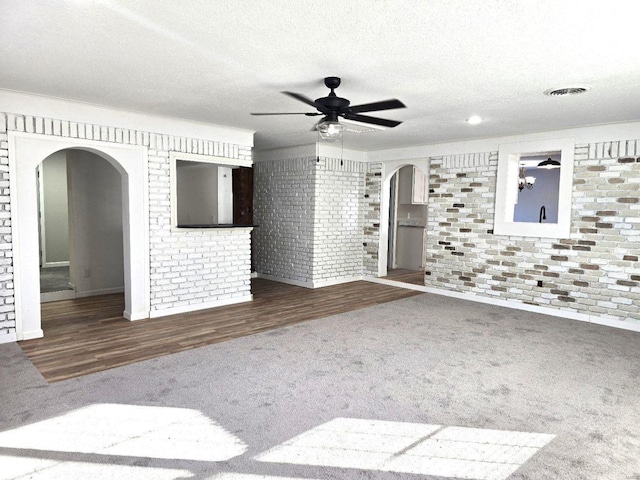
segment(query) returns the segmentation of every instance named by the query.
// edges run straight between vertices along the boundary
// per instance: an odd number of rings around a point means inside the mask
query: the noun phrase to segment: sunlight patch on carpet
[[[0,447],[61,452],[70,452],[139,457],[204,461],[225,461],[242,454],[247,450],[247,446],[236,437],[198,411],[180,408],[142,406],[118,404],[95,404],[56,417],[0,433]]]
[[[480,429],[411,423],[341,418],[337,418],[302,434],[256,457],[257,461],[373,470],[459,478],[473,480],[504,480],[519,468],[540,449],[553,439],[554,435],[534,433]]]
[[[300,479],[300,477],[292,477],[270,476],[250,474],[234,473],[230,472],[228,473],[224,473],[218,474],[212,477],[208,477],[207,480],[316,480],[314,479],[305,477],[304,479]]]
[[[184,470],[161,468],[155,468],[121,465],[87,463],[83,462],[64,462],[24,457],[0,456],[0,480],[26,479],[33,480],[65,480],[76,479],[111,480],[118,478],[129,480],[172,480],[192,478],[191,472]]]

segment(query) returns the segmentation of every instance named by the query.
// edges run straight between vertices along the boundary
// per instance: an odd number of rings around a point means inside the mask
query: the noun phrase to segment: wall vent
[[[591,87],[583,86],[572,86],[568,87],[553,88],[545,91],[544,90],[544,94],[550,96],[563,96],[576,95],[581,94],[586,92]]]

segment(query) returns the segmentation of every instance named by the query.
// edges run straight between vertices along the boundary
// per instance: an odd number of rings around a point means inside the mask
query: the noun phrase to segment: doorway
[[[382,279],[424,286],[425,251],[427,227],[428,201],[428,180],[425,165],[402,165],[388,173],[383,183],[382,193],[381,216],[385,213],[387,218],[381,218],[381,225],[386,226],[386,232],[381,232],[381,240],[379,266],[379,274]]]
[[[41,325],[40,304],[38,212],[36,168],[49,155],[62,150],[71,149],[92,153],[107,161],[119,172],[121,180],[122,227],[125,301],[124,318],[135,320],[149,317],[150,294],[149,289],[149,234],[147,152],[144,147],[26,133],[9,132],[9,157],[13,243],[16,326],[17,340],[24,340],[43,336]]]
[[[69,149],[56,152],[45,159],[38,167],[40,236],[40,282],[41,302],[124,292],[122,196],[122,176],[108,161],[94,153],[79,149]]]

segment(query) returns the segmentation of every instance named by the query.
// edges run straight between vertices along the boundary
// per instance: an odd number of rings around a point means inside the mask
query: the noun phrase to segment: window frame
[[[504,235],[522,237],[551,238],[569,238],[571,230],[573,175],[575,140],[571,138],[552,139],[504,144],[499,145],[494,222],[494,235]],[[560,172],[558,206],[558,223],[550,223],[515,222],[513,218],[514,210],[518,195],[518,185],[519,157],[538,154],[550,151],[560,151],[560,159],[561,165]]]
[[[174,152],[170,152],[170,199],[171,221],[171,230],[183,231],[190,230],[194,228],[182,227],[178,227],[177,216],[177,161],[188,161],[204,163],[231,168],[244,167],[253,167],[253,160],[232,159],[224,157],[205,155]]]

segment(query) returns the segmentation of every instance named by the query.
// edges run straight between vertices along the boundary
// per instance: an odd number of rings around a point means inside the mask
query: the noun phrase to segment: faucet
[[[546,210],[545,206],[543,206],[540,208],[539,219],[539,223],[542,223],[542,220],[546,220]]]

